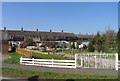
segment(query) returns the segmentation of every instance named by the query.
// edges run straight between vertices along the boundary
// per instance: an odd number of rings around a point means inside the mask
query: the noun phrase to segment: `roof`
[[[27,36],[62,36],[69,37],[73,37],[77,38],[75,37],[80,38],[92,38],[96,35],[92,35],[84,34],[86,35],[81,34],[77,34],[65,32],[52,32],[38,31],[30,31],[22,30],[24,31],[20,30],[0,30],[0,31],[5,32],[9,35],[14,35]]]
[[[27,31],[23,30],[25,31],[17,30],[2,30],[2,32],[7,32],[9,36],[10,35],[17,35],[30,36],[64,36],[71,37],[75,37],[75,34],[74,33],[60,32],[51,32],[37,31]]]
[[[79,38],[92,38],[96,35],[87,35],[77,34],[75,35]]]

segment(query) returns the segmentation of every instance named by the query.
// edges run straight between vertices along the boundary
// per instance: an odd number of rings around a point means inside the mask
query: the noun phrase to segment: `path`
[[[114,70],[107,70],[93,69],[82,69],[84,68],[78,69],[72,69],[58,68],[42,67],[38,66],[31,66],[16,64],[9,64],[3,63],[2,67],[5,68],[14,68],[19,69],[17,68],[21,69],[30,70],[43,72],[47,72],[60,73],[73,74],[87,74],[94,75],[92,74],[99,75],[110,75],[117,76],[118,75],[118,71]]]
[[[2,55],[2,61],[7,60],[5,59],[12,58],[10,56],[2,54],[1,57]]]

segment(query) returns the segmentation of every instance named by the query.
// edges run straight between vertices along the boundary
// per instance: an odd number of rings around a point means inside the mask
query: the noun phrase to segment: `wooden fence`
[[[26,57],[30,57],[32,55],[32,51],[28,51],[27,49],[20,48],[16,48],[16,52],[20,54],[21,56]]]
[[[120,61],[118,59],[118,54],[91,54],[87,53],[89,54],[78,55],[80,54],[75,54],[75,59],[73,60],[62,60],[46,59],[39,59],[29,58],[25,58],[21,57],[20,60],[20,64],[27,65],[43,66],[49,67],[53,67],[66,68],[88,68],[103,69],[110,69],[119,70],[120,68]]]
[[[76,60],[61,60],[47,59],[39,59],[29,58],[25,58],[21,57],[20,60],[20,64],[27,65],[31,65],[40,66],[53,67],[66,68],[76,68]],[[75,56],[76,56],[76,55],[75,54]]]

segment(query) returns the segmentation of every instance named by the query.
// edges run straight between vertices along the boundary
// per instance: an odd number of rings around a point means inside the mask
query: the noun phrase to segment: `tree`
[[[116,34],[114,30],[109,29],[104,33],[103,37],[105,41],[104,46],[104,51],[107,52],[111,52],[113,49],[113,52],[115,48],[116,50],[116,41],[115,43]]]
[[[99,33],[99,31],[96,36],[92,39],[92,42],[91,40],[88,46],[88,51],[92,52],[91,51],[93,52],[95,50],[99,52],[103,51],[101,52],[103,52],[104,39]]]
[[[118,56],[120,61],[120,27],[117,33],[117,41],[118,51]]]
[[[34,43],[33,39],[29,38],[27,38],[21,45],[22,48],[26,48],[26,46],[30,46],[35,45],[35,41]]]
[[[90,52],[94,52],[94,49],[93,42],[91,41],[88,46],[88,51]]]
[[[99,33],[99,31],[96,36],[94,38],[94,46],[95,50],[98,50],[96,51],[101,52],[102,51],[103,53],[103,49],[104,39]]]

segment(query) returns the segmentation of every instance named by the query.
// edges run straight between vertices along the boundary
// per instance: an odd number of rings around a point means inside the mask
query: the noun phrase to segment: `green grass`
[[[68,58],[64,58],[59,55],[55,54],[51,55],[46,54],[42,54],[33,52],[32,55],[33,58],[44,59],[56,59],[61,60],[66,59],[70,60]],[[8,53],[4,55],[10,55],[11,57],[11,58],[4,60],[4,63],[10,63],[15,64],[19,64],[20,58],[21,57],[20,54],[19,54],[15,52],[11,52],[13,53]]]
[[[67,59],[69,58],[64,58],[59,55],[55,54],[52,55],[48,54],[42,54],[33,52],[32,55],[32,57],[42,59],[58,59],[59,60],[63,59]]]
[[[10,55],[12,57],[3,61],[6,63],[8,63],[19,64],[20,58],[21,57],[18,53],[14,52],[11,53],[9,53],[5,55]]]
[[[66,54],[80,54],[81,52],[77,50],[59,50],[56,52],[62,52]]]
[[[38,76],[38,79],[116,79],[119,77],[115,76],[109,76],[95,75],[88,75],[74,74],[69,74],[57,73],[45,72],[33,71],[20,69],[6,68],[2,68],[2,71],[3,75],[11,75],[15,77],[29,78],[30,77],[34,76]]]

